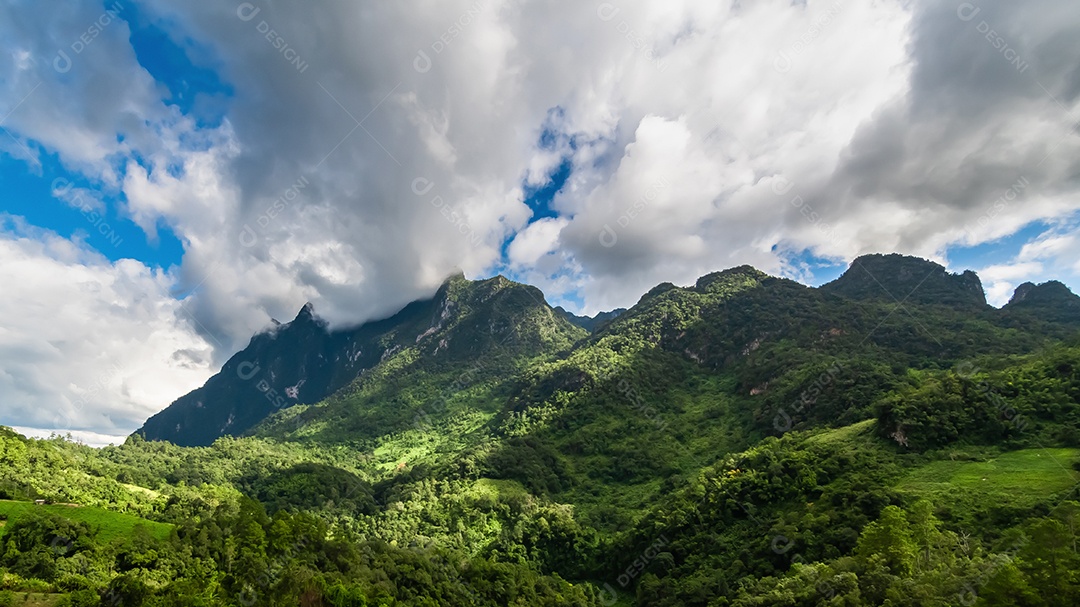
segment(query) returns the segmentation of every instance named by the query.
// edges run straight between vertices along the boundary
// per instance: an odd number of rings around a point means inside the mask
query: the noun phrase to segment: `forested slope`
[[[73,604],[346,605],[1073,605],[1079,597],[1077,463],[1080,459],[1080,299],[1057,284],[1025,285],[1003,310],[986,305],[975,274],[952,275],[930,262],[895,255],[860,258],[837,282],[815,290],[744,266],[706,276],[690,287],[657,286],[631,308],[587,334],[545,303],[537,290],[503,280],[447,282],[432,309],[386,334],[384,354],[325,400],[271,412],[242,437],[222,437],[206,447],[184,447],[134,436],[123,446],[94,450],[59,439],[35,442],[7,432],[0,436],[0,498],[68,502],[151,521],[122,537],[47,507],[8,518],[0,556],[4,588]]]

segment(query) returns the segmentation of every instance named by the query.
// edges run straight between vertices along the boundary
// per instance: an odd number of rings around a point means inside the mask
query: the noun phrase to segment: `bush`
[[[56,603],[56,607],[97,607],[100,603],[100,599],[97,593],[91,590],[78,590],[64,596]]]
[[[15,594],[9,590],[0,591],[0,607],[13,607],[15,604]]]

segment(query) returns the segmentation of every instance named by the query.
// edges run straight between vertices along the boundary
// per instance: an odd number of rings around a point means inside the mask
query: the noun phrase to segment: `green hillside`
[[[119,538],[130,537],[136,526],[144,526],[152,537],[161,540],[167,539],[173,526],[168,524],[150,521],[130,515],[89,507],[62,505],[37,505],[27,502],[0,500],[0,521],[5,522],[0,528],[0,538],[3,537],[5,527],[15,523],[23,517],[40,512],[61,517],[72,521],[86,523],[94,530],[102,541],[109,542]]]
[[[631,605],[652,606],[1071,605],[1080,602],[1080,329],[1071,292],[1032,286],[1001,311],[985,305],[976,275],[950,275],[937,264],[895,255],[861,259],[836,283],[816,290],[745,267],[707,275],[691,286],[660,285],[628,310],[587,333],[546,304],[537,290],[499,278],[473,283],[455,277],[429,306],[444,313],[407,315],[383,326],[389,349],[327,399],[271,412],[239,437],[224,436],[204,447],[184,447],[134,436],[123,446],[94,450],[60,440],[38,441],[0,432],[0,497],[85,503],[85,509],[0,502],[0,507],[22,509],[5,527],[0,563],[12,591],[63,594],[88,605],[121,601],[126,605]],[[928,290],[899,307],[890,295],[923,286]]]

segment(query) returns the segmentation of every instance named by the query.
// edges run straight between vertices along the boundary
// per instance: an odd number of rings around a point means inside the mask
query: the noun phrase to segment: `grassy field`
[[[1080,474],[1071,467],[1080,457],[1080,450],[1063,448],[1047,449],[1040,448],[1006,452],[983,461],[936,461],[914,470],[898,484],[899,490],[929,497],[960,491],[1003,505],[1023,506],[1046,499],[1072,489],[1080,480]]]
[[[15,602],[12,604],[17,607],[51,607],[58,604],[65,595],[57,594],[27,593],[21,592],[14,592]]]
[[[871,444],[877,441],[874,432],[876,420],[870,419],[847,426],[818,432],[808,438],[808,442],[831,445],[835,444],[852,443]]]
[[[495,479],[481,478],[476,481],[471,488],[467,491],[467,495],[476,498],[487,496],[494,500],[501,498],[516,497],[525,498],[528,494],[527,490],[518,482],[511,480],[499,480]]]
[[[86,522],[99,531],[101,540],[107,541],[130,535],[136,525],[143,525],[155,537],[166,540],[173,526],[167,524],[149,521],[132,515],[112,512],[96,508],[55,505],[36,505],[30,502],[23,502],[0,500],[0,515],[7,515],[9,524],[28,512],[41,511],[53,513],[73,521]],[[4,533],[4,527],[0,527],[0,538]]]

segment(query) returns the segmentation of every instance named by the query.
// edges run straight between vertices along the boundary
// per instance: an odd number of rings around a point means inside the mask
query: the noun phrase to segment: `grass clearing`
[[[475,481],[475,483],[467,490],[466,495],[475,498],[487,497],[496,500],[516,497],[521,498],[525,498],[530,494],[518,481],[498,479],[482,478]]]
[[[1051,449],[1038,448],[1003,453],[984,461],[958,461],[944,460],[932,462],[909,473],[896,487],[901,491],[929,496],[961,491],[978,495],[997,504],[1020,506],[1029,505],[1073,488],[1080,479],[1080,474],[1072,468],[1072,463],[1080,459],[1080,449],[1059,448]]]
[[[873,432],[877,422],[873,419],[868,419],[851,425],[833,429],[829,429],[815,434],[808,438],[806,442],[830,445],[832,444],[860,442],[864,443],[876,441],[876,437]]]
[[[9,524],[29,512],[42,511],[52,513],[73,521],[88,523],[93,528],[98,530],[102,540],[107,542],[119,537],[129,536],[137,525],[144,525],[151,535],[159,539],[167,539],[172,529],[172,525],[146,520],[133,515],[118,513],[91,507],[82,507],[59,505],[37,505],[31,502],[24,502],[0,500],[0,514],[7,516]],[[0,538],[5,533],[5,526],[0,526]]]

